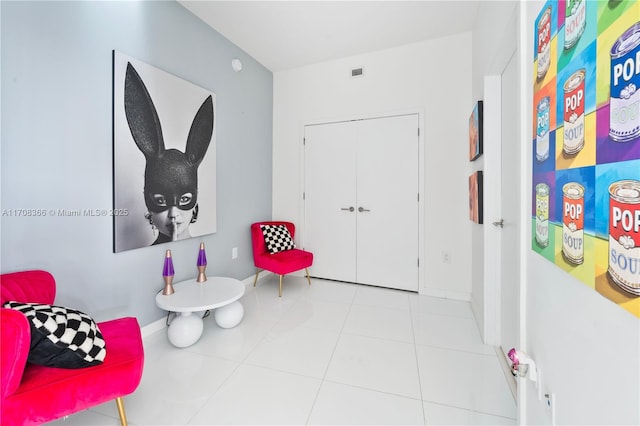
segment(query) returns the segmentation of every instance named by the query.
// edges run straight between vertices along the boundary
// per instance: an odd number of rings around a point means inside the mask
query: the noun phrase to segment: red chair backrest
[[[266,244],[264,238],[260,225],[280,225],[284,224],[290,232],[292,238],[296,237],[295,236],[295,226],[292,222],[278,221],[266,221],[264,222],[259,222],[251,224],[251,231],[253,251],[254,261],[257,255],[258,256],[267,252]]]
[[[48,272],[40,270],[31,270],[4,274],[0,275],[0,306],[9,301],[49,304],[54,302],[56,291],[56,285],[54,277]]]

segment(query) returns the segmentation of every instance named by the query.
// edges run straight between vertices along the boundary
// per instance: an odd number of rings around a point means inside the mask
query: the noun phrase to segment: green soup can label
[[[543,182],[536,185],[536,218],[535,222],[536,226],[536,232],[535,236],[536,242],[540,247],[547,247],[549,243],[549,186]]]
[[[587,0],[567,0],[566,3],[565,14],[564,37],[564,49],[569,50],[577,43],[584,32],[586,25],[586,12]]]

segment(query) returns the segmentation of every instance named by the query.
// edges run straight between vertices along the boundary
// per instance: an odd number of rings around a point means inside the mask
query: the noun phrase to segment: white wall
[[[471,223],[468,219],[468,177],[470,170],[468,159],[468,117],[471,112],[471,33],[457,35],[281,72],[274,73],[273,170],[273,218],[289,219],[303,226],[302,198],[302,137],[304,124],[413,110],[421,111],[424,122],[425,208],[424,240],[425,244],[425,278],[420,288],[421,293],[468,300],[471,292],[471,269],[468,262],[471,257]],[[350,78],[350,69],[364,66],[364,78]],[[442,263],[442,250],[451,252],[451,264]]]
[[[630,313],[601,296],[595,291],[553,265],[531,250],[527,241],[523,246],[527,253],[526,350],[536,361],[543,372],[543,390],[556,393],[556,424],[640,424],[640,321]],[[528,120],[524,123],[525,129],[531,129],[532,67],[533,26],[536,18],[543,5],[543,1],[526,2],[524,25],[526,37],[520,45],[528,51],[524,65],[524,84],[528,94],[523,104]],[[549,419],[530,381],[527,385],[526,424],[549,424]],[[524,170],[522,178],[531,183],[530,170]],[[528,164],[532,164],[530,150],[524,149]],[[530,202],[522,208],[531,213]],[[529,228],[528,242],[531,237]]]
[[[84,311],[98,320],[135,315],[143,326],[167,315],[155,305],[154,295],[163,287],[161,272],[165,249],[172,249],[177,281],[195,277],[199,242],[205,241],[209,263],[206,273],[243,279],[254,274],[249,223],[271,217],[271,193],[272,73],[175,2],[1,2],[1,94],[2,125],[0,205],[5,213],[1,215],[0,273],[31,269],[48,269],[57,279],[56,303]],[[216,93],[216,119],[217,234],[113,254],[113,226],[111,216],[62,217],[48,212],[52,210],[112,209],[112,48]],[[36,209],[47,212],[45,216],[10,216],[11,210]],[[241,73],[234,73],[229,61],[236,56],[245,64]],[[151,234],[149,223],[140,214],[139,226]],[[231,260],[232,247],[239,247],[239,258]]]

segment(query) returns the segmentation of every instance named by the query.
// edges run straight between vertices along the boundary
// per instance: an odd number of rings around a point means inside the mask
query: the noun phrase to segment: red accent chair
[[[313,264],[313,253],[298,249],[291,249],[272,254],[268,251],[260,225],[285,225],[293,239],[295,235],[295,226],[292,222],[274,221],[268,221],[251,224],[251,230],[254,264],[258,269],[254,281],[254,288],[256,285],[260,269],[266,270],[279,275],[279,297],[282,297],[282,282],[283,276],[292,272],[305,269],[308,282],[311,284],[308,268]]]
[[[77,369],[54,368],[26,363],[30,345],[30,326],[27,317],[17,310],[0,308],[0,374],[1,378],[0,423],[4,426],[27,425],[44,423],[88,408],[115,399],[122,425],[127,424],[122,397],[133,392],[140,383],[143,369],[144,355],[140,328],[136,318],[130,317],[97,323],[106,343],[107,352],[103,364]],[[52,275],[45,271],[33,270],[0,275],[0,307],[7,301],[53,304],[57,286]]]

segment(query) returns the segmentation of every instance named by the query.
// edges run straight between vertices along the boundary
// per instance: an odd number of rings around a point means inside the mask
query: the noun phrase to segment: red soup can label
[[[551,51],[550,47],[551,41],[551,7],[549,7],[541,14],[537,28],[537,79],[542,80],[548,71],[551,61]]]
[[[564,85],[564,133],[563,150],[565,154],[572,155],[577,154],[584,146],[585,136],[585,77],[586,73],[585,69],[580,69],[572,74],[566,81]]]
[[[632,180],[621,180],[611,184],[609,188],[610,201],[609,206],[609,259],[608,274],[612,281],[622,289],[636,296],[640,296],[640,181]]]
[[[562,253],[565,260],[574,265],[578,265],[584,263],[584,187],[576,182],[569,182],[563,186],[563,238]]]

